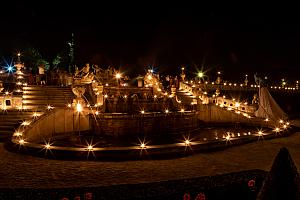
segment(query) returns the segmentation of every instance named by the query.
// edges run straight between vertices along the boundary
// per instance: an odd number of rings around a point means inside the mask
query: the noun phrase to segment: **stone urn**
[[[83,94],[85,93],[85,87],[80,85],[76,85],[72,87],[72,91],[76,96],[77,97],[73,100],[73,104],[75,104],[72,106],[76,106],[77,103],[84,104]]]

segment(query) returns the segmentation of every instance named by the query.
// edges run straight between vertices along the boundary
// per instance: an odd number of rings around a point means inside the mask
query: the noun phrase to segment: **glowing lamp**
[[[228,135],[224,138],[227,140],[230,140],[230,135]]]
[[[19,142],[20,145],[24,145],[25,141],[24,139],[20,139]]]
[[[50,105],[48,105],[47,108],[49,110],[55,108]]]
[[[88,145],[87,149],[88,151],[92,151],[93,150],[93,146],[92,145]]]
[[[141,143],[140,146],[140,148],[144,149],[145,147],[146,149],[146,144],[145,143]]]
[[[10,72],[12,72],[13,68],[14,67],[10,66],[6,69]]]
[[[28,121],[23,121],[21,125],[26,126],[27,126],[31,123]]]
[[[185,141],[185,145],[188,146],[192,143],[187,139]]]
[[[281,131],[280,130],[277,126],[274,131],[277,133]]]
[[[240,107],[240,103],[236,102],[235,105],[235,107],[238,107],[236,108]]]
[[[82,110],[82,105],[79,103],[77,103],[76,108],[77,112],[81,112]]]
[[[15,132],[14,135],[15,136],[20,137],[18,136],[22,136],[22,133],[18,132]]]
[[[198,76],[199,78],[203,78],[204,74],[203,72],[198,72]]]
[[[119,73],[118,73],[114,76],[118,79],[122,78],[121,77],[121,74]]]

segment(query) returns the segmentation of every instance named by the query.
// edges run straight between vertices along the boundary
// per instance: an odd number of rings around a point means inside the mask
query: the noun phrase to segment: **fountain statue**
[[[85,85],[91,84],[94,78],[94,74],[91,72],[90,71],[90,67],[88,62],[81,70],[76,69],[75,74],[73,79],[74,79],[72,87],[72,91],[76,96],[76,97],[73,101],[73,106],[75,107],[78,103],[82,105],[85,105],[85,102],[83,98],[83,94],[84,94],[86,90]]]
[[[153,89],[154,94],[158,96],[162,96],[163,94],[163,88],[162,84],[159,79],[159,75],[158,74],[154,74],[151,70],[148,70],[148,72],[144,77],[144,83],[146,87],[152,87]]]

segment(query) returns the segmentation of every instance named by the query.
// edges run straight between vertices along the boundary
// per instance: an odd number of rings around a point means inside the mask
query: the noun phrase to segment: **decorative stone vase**
[[[83,105],[86,104],[83,102],[85,102],[83,98],[82,97],[85,92],[85,87],[80,85],[76,85],[72,87],[72,91],[76,96],[76,97],[73,101],[73,106],[76,106],[77,103],[79,103]]]

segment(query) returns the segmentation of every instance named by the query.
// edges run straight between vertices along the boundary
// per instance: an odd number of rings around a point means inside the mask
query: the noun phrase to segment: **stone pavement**
[[[275,157],[281,147],[287,147],[298,169],[300,169],[300,131],[288,137],[279,138],[265,141],[259,141],[239,146],[229,148],[225,150],[207,153],[200,153],[188,157],[165,160],[121,161],[123,162],[79,161],[71,161],[51,160],[9,152],[4,148],[4,144],[0,142],[0,188],[51,188],[104,186],[111,185],[153,182],[214,175],[253,169],[259,169],[269,171]]]

